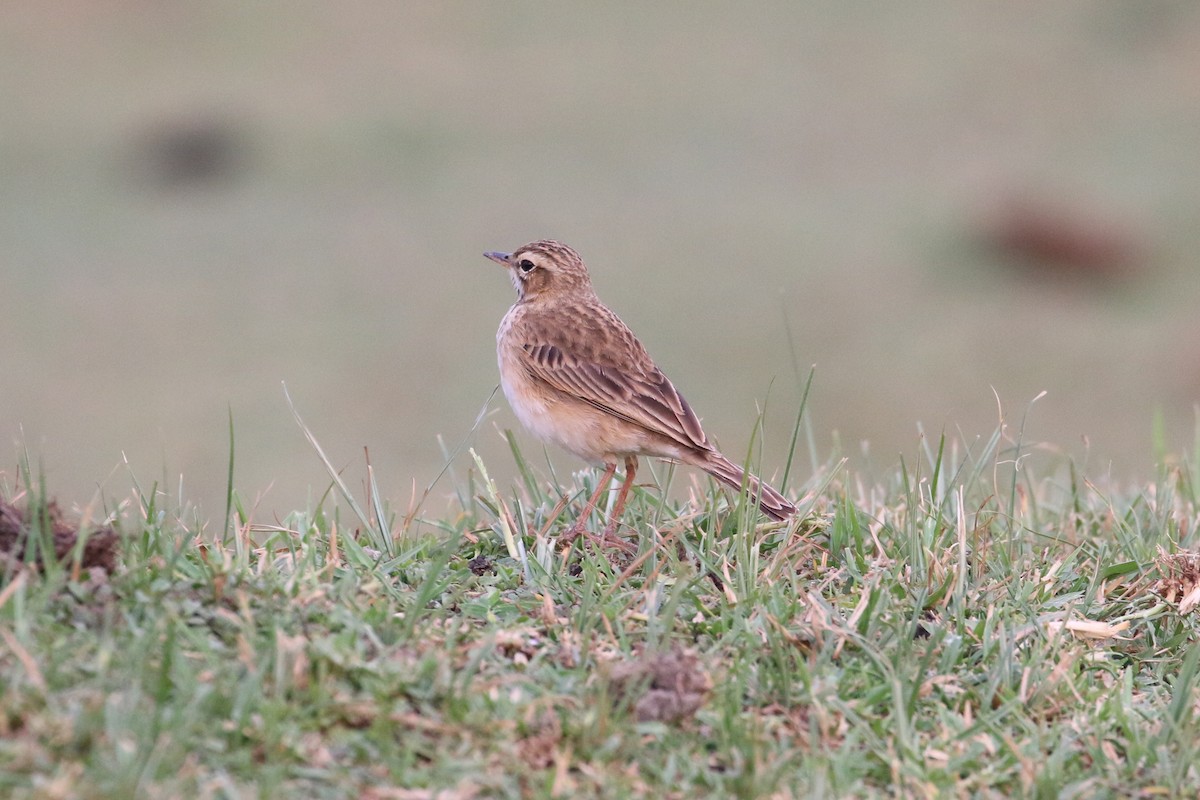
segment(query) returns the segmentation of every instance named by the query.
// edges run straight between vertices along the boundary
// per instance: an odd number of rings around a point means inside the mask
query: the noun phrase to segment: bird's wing
[[[629,329],[607,308],[574,309],[573,325],[529,325],[522,331],[519,360],[530,376],[556,390],[689,447],[710,448],[697,416],[683,397],[653,362]]]

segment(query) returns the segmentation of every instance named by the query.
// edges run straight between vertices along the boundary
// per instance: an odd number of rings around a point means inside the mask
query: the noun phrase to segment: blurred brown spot
[[[67,562],[72,556],[80,536],[80,529],[67,523],[55,503],[51,502],[44,507],[33,511],[40,519],[30,520],[30,509],[22,509],[0,501],[0,561],[20,566],[24,563],[31,533],[36,527],[48,525],[52,531],[55,558],[61,562]],[[115,566],[117,535],[111,528],[105,527],[88,532],[81,556],[80,566],[85,569],[97,567],[111,573]]]
[[[526,723],[530,733],[517,741],[517,751],[523,762],[536,769],[547,769],[555,763],[563,736],[561,722],[557,713],[551,709],[544,709]]]
[[[150,125],[137,137],[135,157],[138,170],[156,185],[168,188],[185,188],[214,185],[227,182],[234,178],[246,167],[249,160],[248,136],[229,118],[208,114],[197,114],[192,116],[160,121]]]
[[[636,696],[632,706],[637,721],[675,722],[691,716],[702,706],[712,688],[712,680],[694,654],[681,651],[673,651],[668,653],[645,655],[638,659],[617,664],[610,671],[609,680],[616,696],[631,700]]]
[[[1013,196],[984,218],[979,235],[986,246],[1007,257],[1011,266],[1031,275],[1072,280],[1093,280],[1101,282],[1128,276],[1145,262],[1147,248],[1142,238],[1127,221],[1107,216],[1100,212],[1066,204]]]

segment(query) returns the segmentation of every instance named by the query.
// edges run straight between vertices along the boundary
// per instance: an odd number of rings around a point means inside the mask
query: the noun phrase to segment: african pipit
[[[591,463],[602,463],[607,468],[570,534],[577,535],[615,474],[618,460],[623,458],[626,472],[604,537],[613,535],[637,470],[637,456],[652,456],[698,466],[726,485],[739,491],[744,481],[766,516],[781,521],[797,511],[780,493],[726,458],[709,442],[694,411],[652,360],[634,334],[595,294],[583,259],[570,246],[544,239],[525,245],[512,253],[488,252],[484,255],[507,269],[518,299],[504,317],[497,332],[497,349],[502,388],[519,421],[535,436],[554,443]]]

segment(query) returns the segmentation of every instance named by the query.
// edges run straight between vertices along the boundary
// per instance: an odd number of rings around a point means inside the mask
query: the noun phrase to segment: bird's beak
[[[502,252],[490,251],[483,254],[486,257],[507,268],[510,264],[511,254]]]

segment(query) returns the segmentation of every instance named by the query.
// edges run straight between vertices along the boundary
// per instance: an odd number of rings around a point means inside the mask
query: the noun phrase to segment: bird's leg
[[[607,541],[614,539],[617,527],[622,513],[626,503],[628,494],[633,484],[637,469],[637,457],[631,455],[625,457],[625,476],[617,497],[611,518],[603,533],[603,538]]]
[[[568,545],[585,532],[586,522],[593,511],[601,494],[607,490],[616,470],[616,461],[605,465],[605,471],[598,482],[595,490],[589,499],[584,510],[575,523],[566,533],[563,538],[563,544]]]

